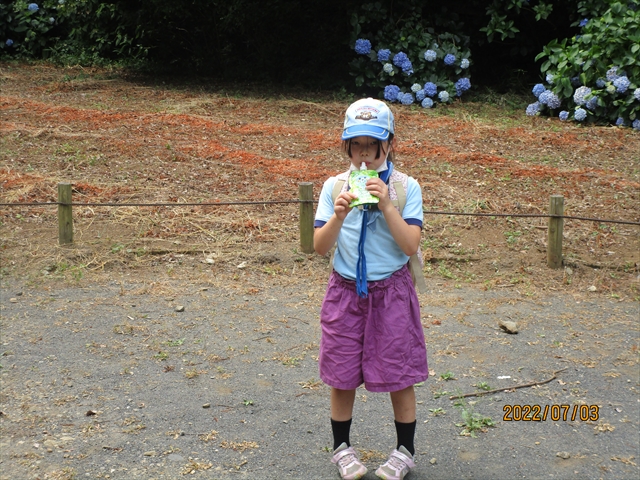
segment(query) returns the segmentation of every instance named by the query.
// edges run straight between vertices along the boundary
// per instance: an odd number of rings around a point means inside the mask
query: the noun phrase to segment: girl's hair
[[[346,153],[349,158],[352,158],[351,147],[351,143],[352,139],[342,140],[342,150]],[[392,141],[395,135],[391,133],[389,135],[388,144],[390,150],[387,158],[389,161],[393,161],[394,153],[391,147]],[[381,145],[382,141],[378,140],[378,145],[375,159],[379,159],[381,152]]]

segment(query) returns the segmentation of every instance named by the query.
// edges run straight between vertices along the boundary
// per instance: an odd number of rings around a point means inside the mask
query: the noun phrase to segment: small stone
[[[148,451],[143,453],[144,456],[155,456],[156,454],[156,452],[154,451]]]
[[[568,452],[564,451],[563,452],[559,452],[555,455],[563,459],[568,459],[570,458],[570,454]]]
[[[498,323],[499,327],[506,332],[512,334],[517,334],[518,332],[518,328],[516,323],[511,321],[506,321],[500,320]]]
[[[593,285],[589,287],[588,286],[588,291],[592,292],[596,292],[597,291],[597,287]]]
[[[215,262],[216,261],[212,258],[206,258],[205,262],[208,264],[214,264]]]
[[[204,409],[210,408],[211,404],[210,406],[210,403],[205,403],[207,404],[202,405],[202,408],[206,408]]]
[[[183,305],[179,305],[175,307],[175,311],[178,312],[184,312],[185,308]]]
[[[170,453],[167,457],[168,460],[177,462],[185,460],[184,459],[184,457],[180,455],[173,453],[171,455]]]
[[[430,462],[431,465],[435,465],[437,462],[436,458],[434,457],[435,458],[431,458],[429,462]]]
[[[16,303],[18,302],[17,298],[10,298],[10,302],[12,303]]]

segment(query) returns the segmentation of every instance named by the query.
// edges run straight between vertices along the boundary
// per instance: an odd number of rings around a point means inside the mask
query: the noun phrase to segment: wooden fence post
[[[548,267],[556,269],[562,267],[562,252],[563,230],[563,218],[555,218],[551,217],[550,216],[548,226],[547,263]],[[564,215],[564,197],[561,195],[552,195],[550,198],[550,202],[549,215]]]
[[[73,233],[72,200],[72,187],[70,183],[58,183],[58,212],[59,234],[59,245],[72,244],[73,242]]]
[[[313,239],[313,224],[314,220],[313,209],[313,183],[309,182],[303,182],[299,184],[300,213],[299,218],[300,244],[302,252],[309,254],[314,252]]]

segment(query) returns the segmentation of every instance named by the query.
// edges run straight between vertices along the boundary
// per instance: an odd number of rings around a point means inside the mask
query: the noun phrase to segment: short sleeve
[[[403,217],[408,224],[417,225],[422,228],[423,222],[423,204],[421,188],[417,181],[413,178],[409,176],[407,183],[407,198],[405,206],[402,213]]]
[[[334,212],[334,202],[332,198],[332,193],[337,177],[331,177],[326,180],[321,191],[315,217],[314,227],[321,227],[330,219]]]

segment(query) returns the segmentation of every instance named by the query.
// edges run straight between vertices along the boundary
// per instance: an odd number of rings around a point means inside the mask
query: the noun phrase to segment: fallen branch
[[[538,382],[534,382],[508,387],[481,392],[477,392],[460,395],[450,396],[450,400],[451,400],[476,396],[480,396],[499,392],[508,390],[512,390],[540,385],[548,383],[557,378],[556,375],[561,372],[568,368],[564,368],[554,372],[551,378],[543,381]]]

